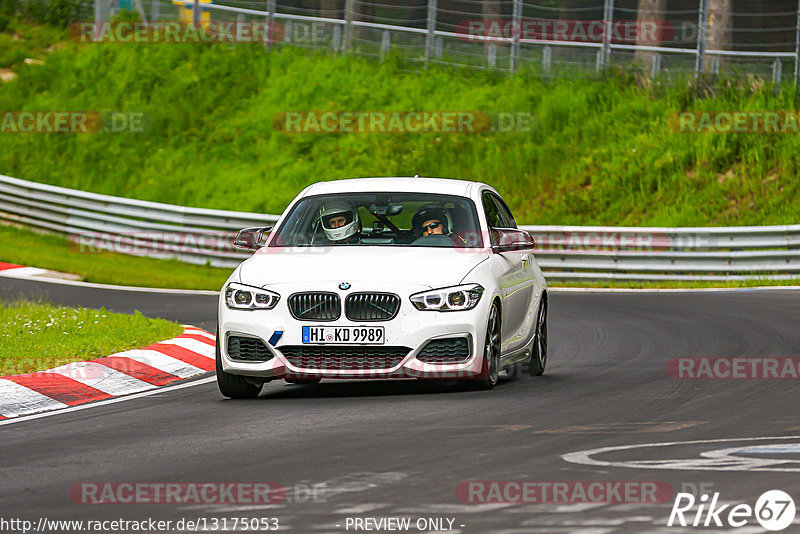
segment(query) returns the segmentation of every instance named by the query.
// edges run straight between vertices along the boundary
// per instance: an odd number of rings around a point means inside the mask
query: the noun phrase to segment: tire
[[[221,352],[219,338],[219,330],[217,330],[216,339],[216,377],[219,390],[223,396],[233,399],[252,399],[258,397],[264,384],[254,384],[248,381],[244,376],[228,373],[222,370]]]
[[[492,389],[497,383],[500,370],[500,345],[501,317],[497,304],[493,303],[490,309],[489,316],[487,322],[487,331],[485,341],[483,347],[483,357],[481,374],[477,380],[469,380],[470,385],[477,389],[486,390]]]
[[[321,378],[304,379],[290,379],[288,378],[284,380],[290,384],[302,385],[306,385],[317,384],[321,382]]]
[[[537,319],[534,346],[529,365],[529,372],[530,376],[540,376],[544,373],[547,362],[547,310],[548,308],[546,294],[542,299]]]

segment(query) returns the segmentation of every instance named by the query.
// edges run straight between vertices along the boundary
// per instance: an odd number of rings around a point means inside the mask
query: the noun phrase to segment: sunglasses
[[[427,225],[423,225],[421,228],[421,231],[425,231],[428,229],[434,230],[442,225],[442,223],[438,222],[434,222]]]

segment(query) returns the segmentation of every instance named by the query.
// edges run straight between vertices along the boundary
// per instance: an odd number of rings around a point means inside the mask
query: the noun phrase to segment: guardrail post
[[[245,18],[243,14],[237,14],[236,19],[236,43],[243,41],[243,33]]]
[[[705,51],[706,43],[706,30],[708,15],[708,9],[707,0],[699,0],[698,29],[695,74],[696,81],[704,70]]]
[[[610,61],[611,53],[611,45],[614,5],[614,0],[604,0],[604,27],[602,47],[602,54],[598,56],[599,63],[597,68],[601,68],[604,70],[606,66]]]
[[[99,40],[100,34],[100,28],[102,23],[106,21],[102,20],[104,16],[102,3],[107,0],[94,0],[94,19],[93,40],[95,41]]]
[[[389,30],[384,30],[382,33],[381,48],[380,57],[383,58],[386,56],[391,46],[391,36]]]
[[[199,0],[194,0],[192,7],[192,17],[193,25],[195,29],[199,29],[201,24],[201,12],[200,7]]]
[[[353,7],[353,0],[345,0],[345,21],[344,36],[342,44],[342,53],[347,54],[351,44],[352,37]]]
[[[545,45],[543,49],[542,64],[543,71],[549,73],[551,68],[552,58],[552,50],[549,45]]]
[[[776,91],[782,80],[782,63],[780,59],[776,57],[773,63],[773,83],[776,87]]]
[[[432,56],[435,36],[437,11],[437,0],[428,0],[427,19],[427,28],[424,63],[426,69],[431,56]]]
[[[497,50],[496,43],[490,42],[487,48],[487,61],[489,68],[495,68],[497,60]]]
[[[798,0],[797,12],[796,27],[795,59],[794,72],[794,84],[797,88],[798,84],[798,79],[800,76],[800,0]]]
[[[661,55],[657,53],[652,55],[651,78],[652,79],[656,78],[659,73],[661,69],[661,65],[662,59]]]
[[[512,38],[513,40],[510,53],[510,71],[512,74],[517,70],[520,50],[520,40],[522,28],[522,0],[513,0],[512,19]]]
[[[276,0],[267,0],[267,26],[265,46],[268,49],[275,33],[273,27],[274,25],[274,17],[276,9]]]
[[[332,32],[332,43],[334,52],[339,52],[342,48],[342,30],[340,24],[334,24]]]

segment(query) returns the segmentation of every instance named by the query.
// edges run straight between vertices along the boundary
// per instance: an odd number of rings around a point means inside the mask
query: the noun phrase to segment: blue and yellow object
[[[180,0],[172,0],[173,4],[181,6],[179,10],[178,19],[182,24],[188,25],[193,24],[193,2],[184,2]],[[208,28],[211,21],[210,11],[201,7],[200,23],[203,28]],[[199,0],[199,4],[212,4],[214,0]]]

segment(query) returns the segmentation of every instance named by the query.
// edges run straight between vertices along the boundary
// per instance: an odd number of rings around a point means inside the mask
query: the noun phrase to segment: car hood
[[[280,248],[270,247],[261,249],[242,264],[239,271],[241,283],[260,287],[305,282],[328,282],[343,283],[364,282],[384,284],[389,288],[394,284],[426,286],[432,288],[458,284],[474,267],[487,259],[488,253],[482,250],[426,247],[364,247],[343,246],[335,247]]]

